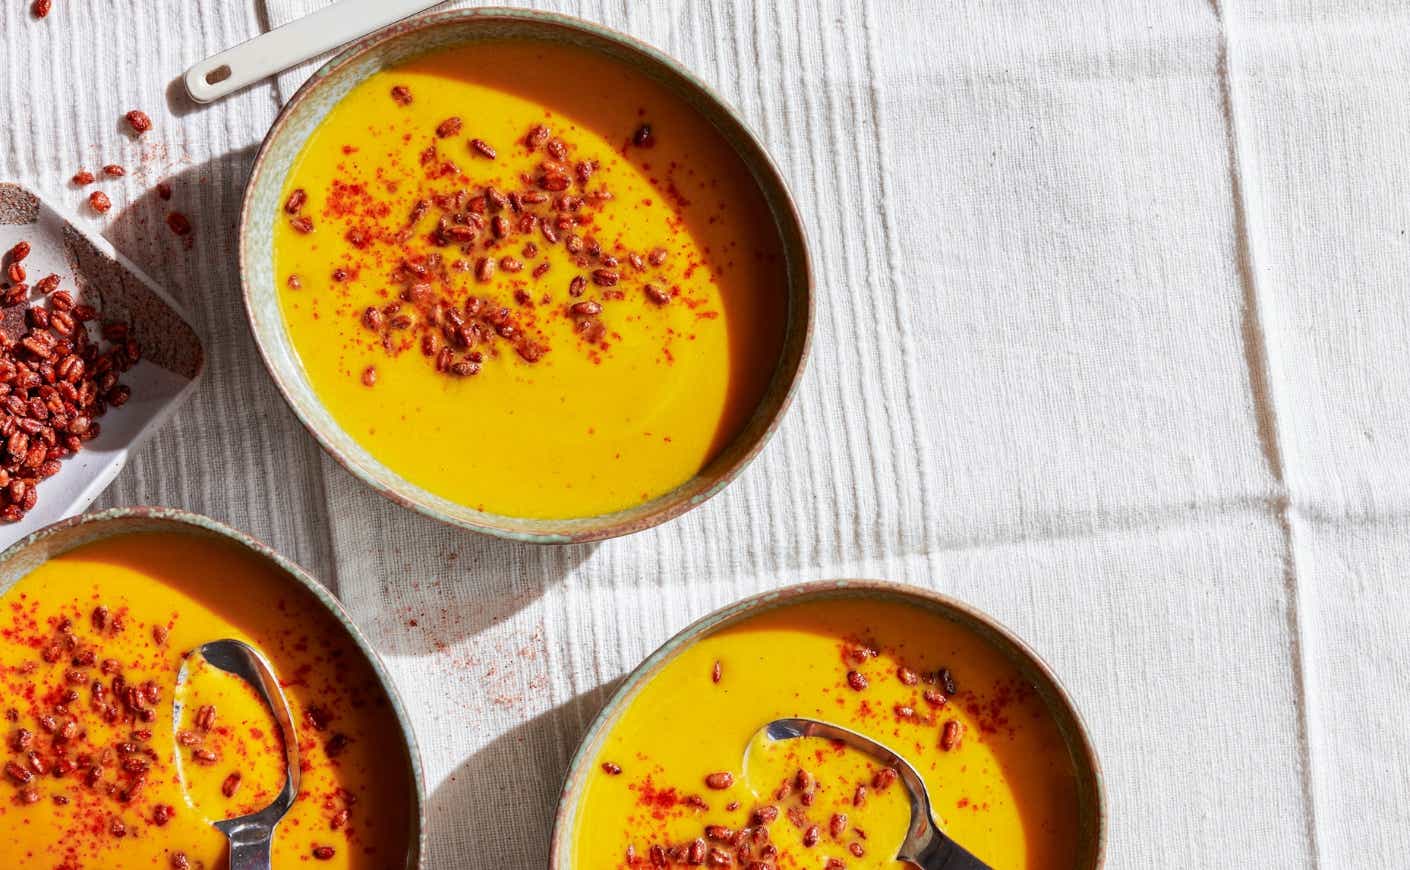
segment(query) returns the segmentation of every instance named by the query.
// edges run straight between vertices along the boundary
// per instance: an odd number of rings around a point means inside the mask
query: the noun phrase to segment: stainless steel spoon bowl
[[[805,737],[815,737],[839,742],[866,754],[895,770],[910,799],[911,818],[906,837],[898,850],[897,859],[926,870],[991,870],[988,866],[946,835],[935,821],[928,791],[923,780],[908,761],[884,745],[849,729],[818,720],[803,718],[790,718],[771,721],[760,732],[771,741],[789,740]]]
[[[279,727],[284,748],[286,768],[284,785],[271,804],[255,813],[215,822],[213,826],[226,835],[230,845],[229,870],[271,870],[271,852],[275,828],[295,802],[300,788],[300,770],[298,742],[289,706],[271,666],[261,654],[249,645],[235,639],[224,639],[204,644],[187,655],[177,678],[178,687],[186,683],[191,656],[198,655],[214,667],[239,677],[254,688],[274,716]],[[173,728],[179,727],[183,705],[178,694],[173,710]],[[177,759],[178,769],[181,762],[179,753]]]

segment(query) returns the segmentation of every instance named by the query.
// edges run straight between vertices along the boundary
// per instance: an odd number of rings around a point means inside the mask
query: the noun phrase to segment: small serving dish
[[[36,505],[20,521],[0,524],[0,547],[57,520],[83,511],[108,486],[124,466],[130,453],[177,411],[196,386],[204,368],[204,352],[199,337],[177,305],[165,292],[103,239],[85,230],[79,222],[19,184],[0,183],[0,256],[22,241],[32,246],[22,263],[31,286],[50,274],[59,276],[59,288],[74,295],[74,302],[95,307],[99,321],[124,321],[141,349],[141,359],[120,381],[131,389],[131,399],[120,407],[111,407],[98,420],[102,430],[75,455],[62,460],[59,473],[38,483]],[[23,304],[0,309],[0,330],[10,342],[19,340],[27,330]],[[38,291],[30,290],[31,303],[39,300]],[[89,331],[96,337],[96,322]]]
[[[841,580],[811,583],[754,596],[710,614],[678,633],[628,675],[589,728],[568,770],[552,836],[549,866],[555,870],[622,860],[625,854],[674,866],[707,854],[713,863],[748,863],[767,842],[781,864],[805,856],[815,867],[831,857],[845,866],[894,855],[908,829],[909,804],[885,792],[897,777],[879,761],[860,765],[837,745],[805,747],[780,757],[758,741],[769,722],[805,716],[855,731],[892,749],[914,767],[929,786],[935,822],[957,842],[996,868],[1033,866],[1090,870],[1104,865],[1106,826],[1105,799],[1098,757],[1073,701],[1046,663],[1027,645],[991,617],[961,602],[923,589],[876,581]]]
[[[735,112],[678,63],[653,48],[595,24],[555,14],[527,10],[466,9],[413,18],[384,29],[353,45],[318,71],[281,112],[257,155],[246,195],[240,229],[240,260],[245,302],[257,344],[274,381],[298,417],[329,454],[374,489],[401,504],[448,523],[500,537],[539,543],[585,542],[632,533],[676,517],[707,500],[728,484],[761,449],[787,408],[807,358],[812,312],[812,280],[803,224],[778,169]],[[778,351],[769,367],[758,366],[761,398],[746,407],[733,437],[723,436],[698,471],[680,484],[654,495],[642,487],[644,502],[610,512],[562,519],[511,516],[451,500],[393,470],[344,428],[314,387],[280,306],[286,276],[276,274],[273,254],[289,200],[285,188],[304,147],[343,98],[381,71],[442,48],[466,48],[505,40],[532,41],[607,57],[664,89],[690,113],[713,130],[742,167],[738,178],[761,202],[778,240],[773,252],[785,277],[775,285],[781,311]],[[586,491],[593,483],[575,479],[564,484],[533,481],[535,486]],[[608,381],[593,386],[599,391],[630,394],[628,382]],[[493,414],[497,411],[467,400],[465,414]],[[367,388],[390,389],[386,376],[362,381]],[[564,443],[553,455],[572,455],[575,444]],[[511,144],[499,139],[502,159]],[[304,286],[304,294],[321,292]]]
[[[197,694],[201,676],[182,686],[192,650],[227,637],[248,644],[271,662],[292,710],[302,772],[299,798],[274,836],[275,866],[314,859],[332,866],[373,866],[413,870],[424,863],[426,814],[424,775],[409,717],[379,657],[333,596],[305,571],[259,542],[212,519],[173,509],[137,506],[82,515],[46,527],[0,553],[0,591],[12,629],[0,650],[12,693],[9,718],[32,731],[30,764],[55,766],[75,751],[92,753],[113,741],[143,740],[142,783],[124,781],[134,768],[109,764],[93,769],[88,782],[14,774],[10,786],[35,790],[0,810],[0,829],[14,839],[9,852],[20,860],[55,848],[49,836],[64,836],[73,857],[98,862],[112,859],[112,849],[143,850],[164,866],[211,866],[225,852],[225,839],[211,824],[268,803],[283,781],[283,748],[235,694]],[[50,685],[56,676],[72,685],[82,672],[81,704],[53,707],[55,696],[23,687]],[[43,734],[46,719],[80,726],[69,743]],[[76,831],[72,816],[49,811],[52,803],[95,815],[96,823]],[[137,705],[122,688],[143,681],[147,700]],[[136,744],[123,742],[117,752],[132,755]]]

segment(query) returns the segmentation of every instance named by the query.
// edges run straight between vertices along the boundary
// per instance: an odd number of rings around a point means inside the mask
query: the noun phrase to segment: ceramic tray
[[[0,255],[19,241],[28,241],[33,249],[23,263],[30,284],[51,273],[61,276],[60,286],[99,311],[99,320],[125,320],[142,348],[143,359],[121,378],[132,390],[132,398],[120,408],[111,408],[100,420],[102,432],[77,454],[62,461],[59,473],[39,484],[37,505],[19,522],[0,525],[0,548],[57,520],[84,511],[121,471],[131,451],[168,419],[192,391],[203,370],[204,354],[199,337],[173,301],[151,280],[101,238],[82,229],[75,220],[19,184],[0,182]],[[0,331],[13,340],[24,333],[24,305],[0,310]]]

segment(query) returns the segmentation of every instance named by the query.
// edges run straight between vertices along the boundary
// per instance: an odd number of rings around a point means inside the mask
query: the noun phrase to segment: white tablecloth
[[[559,779],[580,735],[618,677],[687,621],[747,593],[811,578],[874,575],[941,589],[983,606],[1031,640],[1067,681],[1093,730],[1109,784],[1112,867],[1405,867],[1410,850],[1410,582],[1410,352],[1407,348],[1410,204],[1410,12],[1401,0],[1077,0],[650,2],[602,0],[537,4],[596,19],[644,38],[683,60],[739,107],[777,157],[810,223],[821,293],[814,359],[781,433],[729,491],[667,527],[598,546],[531,549],[445,529],[376,497],[321,454],[279,399],[256,356],[239,301],[234,226],[255,144],[307,68],[204,109],[184,104],[175,78],[190,62],[318,5],[319,0],[60,0],[41,23],[16,0],[0,7],[4,124],[0,171],[78,207],[67,179],[80,166],[128,164],[102,231],[185,301],[210,344],[209,378],[183,414],[139,454],[99,504],[165,503],[207,513],[262,537],[328,580],[383,654],[414,717],[429,774],[432,867],[542,867]],[[166,230],[152,185],[168,177],[197,231],[189,252]],[[121,134],[119,115],[140,106],[157,126],[137,144]]]

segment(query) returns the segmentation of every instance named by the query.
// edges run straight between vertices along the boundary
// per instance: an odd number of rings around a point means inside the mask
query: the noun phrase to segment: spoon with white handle
[[[186,71],[184,81],[188,95],[197,103],[209,103],[265,78],[367,35],[387,25],[439,4],[443,0],[340,0],[326,7],[201,61]]]
[[[935,822],[927,788],[916,770],[902,757],[882,744],[851,730],[822,721],[804,718],[791,718],[771,721],[761,731],[770,741],[815,737],[839,742],[865,753],[896,771],[899,781],[908,793],[911,806],[911,819],[906,838],[898,851],[897,859],[925,870],[991,870],[988,865],[977,858],[944,833]]]
[[[284,748],[286,772],[284,785],[271,804],[259,811],[243,816],[214,822],[214,826],[227,836],[229,843],[229,870],[271,870],[271,855],[275,828],[294,803],[300,791],[300,767],[298,741],[289,706],[270,664],[257,650],[238,640],[226,639],[207,643],[188,654],[177,677],[178,688],[188,680],[188,665],[191,656],[199,655],[211,666],[241,678],[255,689],[276,720]],[[184,705],[178,696],[173,709],[173,728],[179,727]]]

